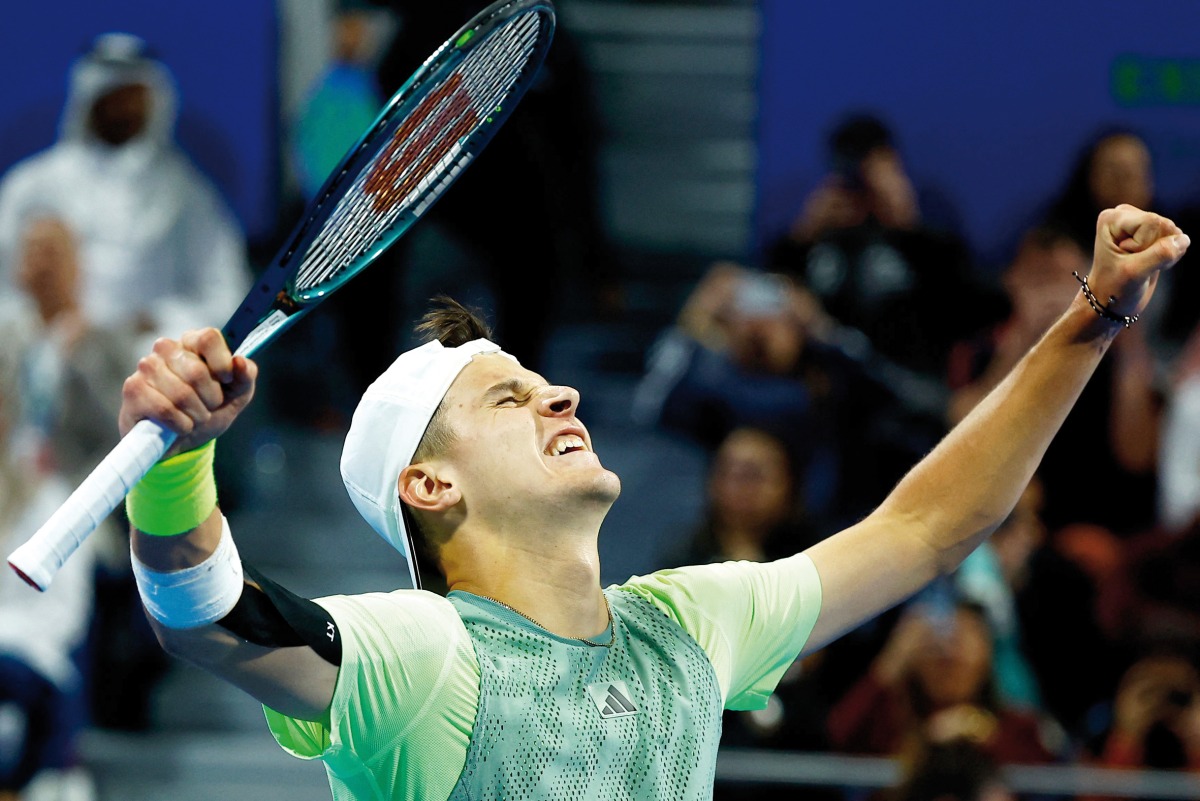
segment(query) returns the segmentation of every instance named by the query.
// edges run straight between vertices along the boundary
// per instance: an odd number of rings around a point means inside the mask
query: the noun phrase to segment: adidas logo
[[[588,685],[587,690],[599,710],[602,719],[616,718],[637,714],[638,710],[630,699],[631,694],[624,682],[619,681],[610,683],[603,683]]]

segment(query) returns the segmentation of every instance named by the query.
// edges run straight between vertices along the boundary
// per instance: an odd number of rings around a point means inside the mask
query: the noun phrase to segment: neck
[[[756,528],[743,527],[736,524],[727,524],[717,533],[717,542],[723,558],[732,560],[765,561],[765,553],[763,545],[767,538],[767,533]]]
[[[38,312],[43,324],[49,327],[71,325],[78,316],[78,307],[74,302],[55,298],[55,299],[38,300]]]
[[[556,635],[574,638],[591,638],[602,634],[608,626],[608,612],[600,586],[600,567],[595,538],[550,537],[537,541],[465,534],[460,530],[443,548],[441,555],[450,590],[464,591],[503,603],[535,621]]]

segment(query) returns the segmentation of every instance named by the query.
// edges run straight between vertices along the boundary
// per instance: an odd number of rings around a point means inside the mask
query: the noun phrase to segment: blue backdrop
[[[911,2],[760,0],[763,20],[761,76],[757,229],[760,243],[782,233],[824,171],[825,137],[834,120],[849,109],[876,109],[895,129],[905,160],[918,182],[945,192],[963,216],[967,235],[980,252],[996,254],[1037,204],[1044,203],[1064,183],[1077,152],[1094,131],[1109,123],[1129,124],[1144,134],[1154,153],[1159,193],[1167,209],[1200,196],[1200,4],[1193,0],[1150,0],[1133,4],[1114,0],[1007,0],[985,3],[922,0]]]
[[[145,38],[175,74],[180,94],[179,140],[199,165],[217,181],[252,239],[265,235],[274,224],[278,189],[277,124],[277,29],[274,3],[267,0],[207,0],[201,3],[166,2],[162,0],[44,0],[40,3],[17,0],[5,4],[0,30],[0,74],[5,76],[0,97],[0,171],[54,141],[59,114],[66,97],[66,78],[71,61],[86,49],[98,33],[119,29]]]

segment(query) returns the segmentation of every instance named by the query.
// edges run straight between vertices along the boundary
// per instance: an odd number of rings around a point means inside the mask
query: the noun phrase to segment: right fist
[[[119,416],[119,426],[122,437],[141,419],[153,419],[179,436],[167,456],[194,449],[225,432],[253,397],[258,366],[244,357],[233,355],[220,332],[214,327],[186,332],[179,341],[163,338],[156,341],[150,354],[139,360],[137,371],[124,382],[122,405]]]

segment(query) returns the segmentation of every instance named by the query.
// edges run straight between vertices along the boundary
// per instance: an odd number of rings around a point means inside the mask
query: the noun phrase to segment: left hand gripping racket
[[[249,357],[361,271],[411,227],[444,192],[490,140],[534,79],[552,39],[556,17],[550,0],[498,0],[483,10],[433,53],[391,99],[377,119],[329,177],[289,239],[222,330],[234,353]],[[162,456],[175,440],[175,434],[153,420],[139,421],[47,522],[8,558],[9,565],[31,586],[45,591],[62,565]]]

